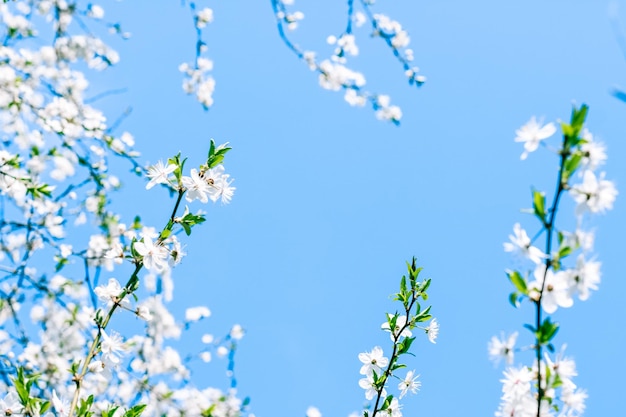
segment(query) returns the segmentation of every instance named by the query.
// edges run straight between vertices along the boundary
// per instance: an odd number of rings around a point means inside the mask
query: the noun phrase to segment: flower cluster
[[[205,56],[208,49],[207,45],[203,38],[203,32],[207,25],[213,22],[214,18],[214,13],[212,9],[207,7],[198,10],[195,1],[189,1],[188,5],[192,15],[196,36],[195,56],[192,62],[186,62],[179,65],[179,71],[184,74],[182,86],[183,91],[189,95],[194,95],[206,111],[214,104],[213,94],[215,90],[216,80],[209,74],[213,69],[213,61],[209,59]]]
[[[530,265],[529,269],[507,271],[507,276],[515,288],[508,299],[515,307],[526,299],[535,306],[535,321],[524,326],[532,332],[534,342],[529,348],[535,353],[533,366],[510,367],[504,372],[502,401],[496,415],[504,417],[543,416],[573,417],[582,415],[585,407],[586,392],[577,387],[572,378],[577,375],[574,361],[564,356],[563,349],[554,358],[555,348],[552,342],[560,326],[548,316],[559,309],[572,307],[576,298],[583,301],[588,299],[592,291],[597,290],[600,282],[600,264],[590,253],[593,249],[593,232],[583,228],[587,214],[602,213],[612,208],[617,192],[613,183],[605,179],[605,172],[595,173],[606,159],[605,149],[584,126],[588,109],[585,105],[573,109],[570,123],[561,123],[562,139],[561,146],[556,152],[560,160],[556,191],[551,204],[547,205],[545,193],[533,190],[533,206],[530,210],[542,227],[532,240],[519,223],[515,224],[510,240],[504,244],[504,250],[518,255]],[[524,143],[523,160],[556,132],[554,123],[543,125],[533,118],[518,131],[515,141]],[[513,365],[518,332],[508,336],[494,337],[489,344],[489,356],[497,362],[504,358],[508,365]],[[568,231],[557,227],[556,218],[561,197],[568,193],[575,202],[576,230]],[[534,243],[543,234],[545,238],[545,250],[538,248]],[[575,256],[575,261],[569,266],[567,260]]]
[[[366,79],[364,74],[347,66],[348,57],[358,57],[359,50],[354,29],[363,26],[369,21],[372,29],[371,36],[383,39],[401,64],[411,85],[421,86],[425,81],[425,77],[418,75],[419,69],[412,65],[413,51],[409,47],[410,38],[399,22],[393,20],[383,14],[375,14],[370,10],[374,2],[365,0],[349,0],[347,25],[339,36],[332,35],[327,37],[327,43],[334,48],[330,58],[319,61],[316,52],[301,49],[288,38],[287,31],[295,30],[298,21],[304,19],[304,14],[299,11],[291,12],[289,6],[293,6],[294,0],[272,0],[279,33],[287,47],[303,61],[311,71],[317,72],[320,86],[325,89],[335,91],[344,90],[344,99],[352,106],[365,106],[368,102],[372,106],[378,119],[399,124],[402,114],[400,107],[391,104],[390,96],[383,94],[375,94],[365,89]],[[356,10],[355,5],[358,1],[362,10]]]
[[[213,104],[213,95],[215,88],[215,79],[209,73],[213,68],[213,62],[206,58],[198,57],[193,64],[184,63],[179,66],[179,70],[185,75],[182,86],[184,92],[188,94],[195,94],[196,98],[202,105],[206,109],[210,108]]]
[[[196,321],[208,316],[201,311],[187,320],[177,319],[168,309],[173,296],[172,269],[186,254],[179,236],[205,221],[204,214],[180,207],[183,197],[187,202],[230,201],[235,190],[221,163],[229,147],[212,144],[206,162],[186,172],[180,155],[144,170],[132,134],[120,131],[96,105],[98,98],[111,92],[94,95],[88,80],[90,72],[105,71],[119,61],[118,53],[90,26],[106,26],[112,34],[127,39],[119,24],[106,22],[104,8],[94,3],[40,0],[7,2],[0,5],[0,29],[4,39],[0,51],[0,119],[3,131],[0,146],[0,307],[0,363],[4,377],[0,382],[0,413],[52,416],[124,413],[135,417],[142,411],[151,415],[200,415],[210,409],[214,416],[235,416],[246,406],[234,389],[223,391],[213,387],[197,388],[190,381],[189,361],[195,358],[205,359],[213,350],[232,361],[237,341],[244,335],[240,326],[234,327],[228,335],[205,343],[205,350],[195,355],[173,349],[171,342]],[[143,224],[139,215],[127,221],[109,205],[114,192],[123,184],[109,169],[112,159],[124,160],[137,175],[147,174],[149,188],[161,183],[178,196],[166,226],[160,230]],[[127,335],[112,326],[111,317],[124,314],[145,320],[143,333]],[[210,22],[212,15],[207,9],[196,12],[198,29]],[[207,104],[209,95],[197,93]],[[198,68],[208,69],[202,60]]]
[[[206,203],[210,200],[214,202],[220,200],[224,203],[230,203],[236,188],[231,185],[234,180],[230,180],[230,175],[225,173],[225,169],[221,163],[226,152],[230,150],[227,143],[216,147],[212,139],[211,146],[206,164],[201,165],[200,169],[192,168],[188,176],[181,175],[183,165],[185,161],[181,161],[179,155],[169,160],[167,166],[161,161],[148,168],[147,176],[150,180],[145,188],[149,189],[158,184],[162,184],[173,190],[186,193],[185,198],[189,203],[199,199],[202,203]]]
[[[415,257],[411,263],[407,263],[408,271],[408,283],[406,275],[402,277],[399,293],[395,294],[394,299],[402,303],[404,314],[387,314],[387,320],[380,326],[383,330],[388,332],[392,343],[392,352],[389,358],[385,357],[382,347],[376,346],[369,352],[360,353],[358,357],[362,365],[359,373],[364,376],[359,382],[359,386],[365,390],[365,398],[373,403],[372,407],[364,412],[364,417],[375,416],[380,413],[394,417],[402,417],[400,400],[408,393],[416,394],[422,384],[414,370],[409,371],[402,377],[398,376],[398,371],[407,366],[399,361],[402,356],[410,353],[410,349],[416,338],[412,335],[415,329],[419,329],[425,333],[430,342],[435,343],[439,330],[439,324],[430,314],[430,306],[424,309],[420,306],[419,299],[427,300],[427,293],[431,280],[418,281],[418,277],[422,268],[417,268]],[[397,398],[387,393],[390,377],[398,380],[397,388],[400,394]],[[424,327],[419,324],[430,321],[429,325]]]

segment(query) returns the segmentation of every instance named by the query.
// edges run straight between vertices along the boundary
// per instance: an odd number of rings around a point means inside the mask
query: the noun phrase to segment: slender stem
[[[397,359],[396,355],[397,353],[398,341],[401,336],[402,332],[409,327],[411,322],[409,321],[410,312],[418,298],[418,296],[413,292],[411,301],[408,306],[405,310],[407,319],[405,324],[398,330],[394,338],[393,349],[391,357],[388,365],[382,376],[384,379],[379,390],[378,389],[373,413],[371,417],[375,417],[379,410],[378,408],[386,382],[387,378],[391,375],[392,369]]]
[[[92,343],[87,356],[78,375],[73,378],[76,384],[76,390],[72,399],[68,415],[68,417],[72,417],[78,403],[78,402],[82,381],[88,370],[88,366],[97,353],[100,344],[101,336],[101,331],[106,328],[114,312],[128,293],[126,286],[118,298],[118,299],[111,307],[102,323],[98,325],[98,331]],[[144,265],[140,261],[136,266],[135,270],[129,279],[127,286],[132,283],[132,281],[137,279],[137,275]]]
[[[98,327],[98,332],[94,338],[84,362],[79,373],[73,377],[76,387],[68,413],[68,417],[73,417],[77,407],[81,389],[82,381],[88,370],[89,365],[99,350],[102,332],[108,325],[113,314],[120,305],[126,296],[133,292],[138,280],[138,274],[144,266],[142,261],[137,261],[134,272],[133,272],[121,293],[110,308],[105,318],[101,323],[97,323]],[[174,220],[184,194],[186,189],[179,189],[178,196],[168,222],[162,231],[173,229]],[[162,232],[156,243],[158,245],[164,241]]]
[[[354,0],[348,0],[348,7],[346,33],[348,34],[352,33],[352,23],[354,11]]]
[[[549,217],[547,221],[543,225],[546,231],[546,241],[545,252],[547,256],[545,263],[545,268],[538,299],[536,301],[536,316],[535,327],[537,333],[541,326],[542,320],[542,301],[548,270],[551,268],[553,260],[551,256],[553,235],[559,201],[564,189],[564,180],[563,176],[564,172],[565,164],[568,155],[566,138],[564,135],[562,148],[560,154],[560,165],[556,190],[553,201],[548,213]],[[537,417],[541,417],[541,405],[546,391],[542,385],[541,359],[542,357],[542,343],[536,335],[535,342],[535,346],[537,365],[537,390],[538,394],[537,403]]]

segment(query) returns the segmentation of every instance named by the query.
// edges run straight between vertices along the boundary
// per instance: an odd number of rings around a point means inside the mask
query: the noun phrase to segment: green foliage
[[[14,387],[17,393],[20,402],[23,407],[21,414],[23,415],[30,416],[40,415],[49,409],[50,405],[48,401],[42,399],[31,395],[31,390],[33,386],[37,381],[40,376],[37,374],[27,375],[23,367],[19,367],[15,377],[11,378]],[[18,414],[17,410],[12,410],[14,414]]]
[[[90,417],[94,414],[91,410],[92,404],[93,406],[94,397],[95,396],[91,395],[86,399],[82,399],[80,400],[80,404],[77,410],[77,417]]]
[[[139,404],[132,407],[125,412],[123,416],[126,417],[139,417],[142,413],[146,407],[147,405],[143,404]]]
[[[546,223],[545,193],[537,191],[538,190],[533,190],[533,206],[534,214],[538,217],[542,224]]]
[[[220,146],[216,147],[213,138],[210,142],[210,147],[208,155],[206,164],[206,168],[210,169],[215,167],[219,165],[223,162],[225,154],[232,149],[225,144]]]

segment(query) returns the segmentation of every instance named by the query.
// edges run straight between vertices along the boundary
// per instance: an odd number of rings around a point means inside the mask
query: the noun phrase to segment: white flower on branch
[[[513,404],[510,405],[515,405],[515,403],[524,403],[531,396],[531,382],[533,379],[533,374],[528,367],[523,366],[519,368],[509,368],[504,371],[504,379],[499,380],[504,384],[502,389],[503,393],[502,400]]]
[[[538,122],[534,116],[526,124],[516,131],[516,135],[515,142],[524,142],[524,151],[521,156],[522,160],[526,159],[529,153],[534,152],[538,147],[540,142],[552,136],[556,132],[556,128],[553,123],[549,123],[543,126]]]
[[[402,417],[402,413],[401,410],[402,406],[399,403],[397,398],[393,398],[388,406],[385,410],[383,410],[384,415],[388,416],[389,417]]]
[[[117,333],[111,333],[109,336],[104,329],[100,329],[101,337],[100,348],[104,362],[110,364],[111,366],[115,366],[119,364],[123,355],[128,350],[121,336]]]
[[[9,416],[16,414],[21,414],[23,407],[21,403],[20,399],[16,392],[11,391],[5,394],[4,399],[0,399],[0,412],[2,415]]]
[[[166,248],[164,248],[160,243],[155,245],[151,239],[148,236],[144,235],[142,241],[136,241],[134,244],[134,248],[137,253],[142,256],[143,265],[150,271],[161,272],[168,267],[167,261],[166,261],[169,254]]]
[[[398,123],[402,117],[402,112],[400,107],[394,105],[390,105],[390,97],[386,95],[378,95],[376,102],[376,117],[380,120],[390,121]]]
[[[211,313],[207,307],[203,306],[197,306],[199,307],[194,307],[186,309],[185,316],[185,320],[188,322],[195,322],[200,320],[204,318],[210,317]]]
[[[426,331],[428,338],[431,343],[435,344],[439,333],[439,324],[436,318],[433,318],[431,322],[425,331]]]
[[[605,174],[601,173],[599,179],[590,169],[583,172],[583,182],[572,186],[570,193],[572,197],[578,204],[576,211],[579,216],[587,211],[594,213],[603,213],[607,210],[611,210],[618,193],[613,182],[604,179]]]
[[[190,172],[190,176],[183,176],[182,179],[183,186],[186,188],[186,195],[185,197],[188,202],[191,202],[197,199],[204,203],[208,203],[210,189],[208,184],[199,174],[197,169],[193,168]]]
[[[110,306],[115,303],[120,303],[127,308],[130,304],[130,302],[127,298],[121,299],[119,298],[123,290],[119,282],[114,278],[110,278],[106,286],[100,285],[93,290],[100,300],[106,302],[108,306]]]
[[[573,359],[564,356],[566,346],[564,345],[561,350],[556,356],[554,361],[549,357],[548,353],[545,353],[545,362],[541,364],[550,369],[551,373],[551,378],[558,378],[559,383],[564,387],[572,389],[577,388],[572,379],[578,375],[575,362]],[[547,375],[547,372],[542,372],[543,377]]]
[[[408,33],[404,30],[399,22],[391,19],[387,16],[382,14],[375,14],[374,17],[379,29],[379,33],[373,33],[376,35],[390,38],[392,46],[395,48],[403,48],[408,46],[410,41]]]
[[[215,88],[215,80],[207,73],[213,70],[213,62],[206,58],[198,57],[192,65],[184,63],[179,66],[179,70],[187,76],[183,81],[183,90],[188,94],[196,94],[196,97],[205,109],[207,109],[211,107],[213,103],[213,95]]]
[[[573,301],[569,289],[569,277],[567,272],[562,270],[555,273],[550,269],[546,270],[545,264],[541,264],[536,267],[534,272],[535,280],[527,285],[530,290],[530,298],[537,301],[541,292],[541,307],[546,313],[551,314],[555,312],[558,307],[567,308],[573,306]]]
[[[214,17],[213,16],[213,10],[207,7],[197,12],[196,17],[197,17],[196,26],[200,29],[204,28],[207,24],[212,22]]]
[[[589,170],[594,170],[605,163],[607,158],[605,145],[594,141],[593,135],[585,128],[582,136],[588,142],[581,144],[580,149],[583,153],[582,165]]]
[[[561,396],[564,406],[562,413],[562,416],[567,417],[573,417],[582,416],[586,408],[585,402],[588,397],[587,392],[582,389],[573,388],[569,387],[563,387]]]
[[[369,402],[376,396],[378,392],[378,388],[374,382],[373,375],[369,375],[359,380],[359,386],[365,390],[365,397]],[[381,396],[386,398],[386,391],[383,387]]]
[[[360,374],[365,375],[372,375],[373,371],[380,375],[389,362],[388,358],[384,357],[382,347],[376,346],[369,352],[360,353],[358,356],[359,359],[363,364],[360,370]]]
[[[408,371],[406,376],[399,384],[397,389],[401,390],[400,396],[400,400],[404,396],[409,392],[416,394],[419,389],[421,385],[421,381],[418,381],[419,375],[415,375],[415,371]]]
[[[148,170],[147,177],[151,179],[146,186],[147,190],[152,188],[154,185],[167,183],[169,181],[168,177],[177,167],[172,164],[164,165],[162,161],[158,161],[155,165],[149,167]]]
[[[591,290],[597,290],[601,279],[601,275],[600,271],[601,263],[596,261],[586,260],[583,254],[581,254],[577,257],[576,268],[569,270],[570,281],[570,293],[573,295],[578,294],[578,296],[581,301],[585,301],[589,298]]]
[[[200,174],[195,168],[190,170],[190,177],[182,176],[182,182],[187,192],[185,197],[187,201],[191,202],[197,199],[203,203],[207,203],[209,199],[214,202],[221,198],[222,203],[226,203],[230,202],[236,188],[231,185],[232,181],[229,175],[225,173],[224,165],[219,165],[214,168],[208,170]]]
[[[68,400],[64,398],[59,398],[55,390],[53,390],[52,397],[52,404],[57,414],[57,416],[68,416],[70,404]]]
[[[139,306],[138,306],[135,312],[138,317],[146,321],[150,321],[154,318],[147,306],[143,305]]]
[[[320,71],[319,80],[320,86],[325,89],[337,91],[347,86],[361,87],[367,83],[363,74],[352,70],[339,63],[334,63],[329,60],[323,60],[319,66]]]
[[[231,329],[229,333],[230,337],[235,340],[241,340],[245,334],[245,332],[242,326],[238,324],[235,324]]]
[[[73,176],[75,172],[74,166],[77,162],[77,158],[74,153],[69,152],[65,152],[63,155],[59,155],[52,158],[55,168],[54,170],[50,172],[50,177],[58,181],[62,181],[69,177]]]
[[[525,230],[521,226],[518,222],[514,226],[514,234],[509,236],[510,242],[503,243],[505,252],[510,252],[517,253],[537,264],[541,263],[546,256],[541,250],[536,247],[531,245],[531,241]]]
[[[390,336],[391,340],[395,342],[397,340],[402,337],[411,337],[412,333],[407,325],[407,315],[397,315],[395,323],[392,330],[391,321],[394,316],[387,313],[388,320],[381,325],[381,329],[385,330],[390,332]]]
[[[160,344],[165,339],[176,339],[180,337],[181,333],[181,329],[174,317],[165,306],[160,296],[156,296],[148,298],[141,304],[151,312],[153,319],[147,323],[149,335],[156,340],[156,343]]]
[[[489,356],[492,361],[497,364],[501,361],[499,360],[505,359],[506,363],[510,365],[514,362],[514,349],[516,341],[518,336],[518,332],[515,332],[506,337],[503,334],[500,339],[494,335],[488,345]]]

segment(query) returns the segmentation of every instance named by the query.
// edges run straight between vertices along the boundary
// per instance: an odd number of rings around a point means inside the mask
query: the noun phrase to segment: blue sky
[[[388,296],[396,291],[406,261],[415,255],[432,281],[433,312],[442,324],[437,345],[418,339],[410,367],[422,375],[421,393],[405,401],[405,415],[492,415],[499,403],[501,370],[488,362],[486,347],[491,335],[516,330],[529,342],[522,325],[534,317],[529,305],[516,311],[506,302],[510,287],[503,270],[517,265],[501,248],[516,221],[534,233],[537,225],[519,210],[530,205],[531,186],[551,192],[558,161],[544,150],[520,162],[521,145],[513,142],[515,131],[533,115],[549,120],[568,119],[572,103],[589,103],[588,127],[608,146],[607,177],[616,181],[619,190],[626,182],[626,104],[609,95],[613,85],[626,86],[626,62],[610,26],[608,2],[582,1],[378,2],[374,9],[400,21],[410,34],[416,63],[429,81],[419,90],[408,86],[399,66],[385,47],[362,30],[360,36],[361,55],[353,64],[367,75],[370,89],[390,94],[404,114],[400,128],[377,121],[371,110],[350,108],[339,94],[320,89],[316,77],[284,47],[277,35],[270,1],[205,2],[215,10],[215,22],[206,29],[209,57],[215,61],[215,106],[207,113],[180,89],[179,64],[193,57],[195,36],[189,12],[177,2],[104,4],[109,18],[120,20],[133,37],[117,46],[122,59],[117,68],[93,82],[94,92],[125,87],[128,92],[100,101],[113,118],[129,104],[134,110],[121,127],[133,133],[146,161],[156,162],[180,151],[199,164],[211,138],[234,146],[224,165],[236,180],[237,192],[230,206],[208,206],[208,222],[187,240],[188,257],[175,271],[175,310],[182,316],[185,306],[207,304],[214,314],[189,335],[191,345],[203,332],[222,334],[238,322],[248,331],[238,350],[236,370],[241,395],[251,396],[251,410],[258,416],[303,416],[308,405],[315,405],[327,416],[345,416],[363,406],[357,354],[378,345],[389,350],[389,339],[378,327],[395,307]],[[613,211],[595,218],[597,260],[603,261],[603,283],[588,301],[554,314],[562,326],[556,344],[566,343],[579,368],[578,384],[589,391],[588,415],[609,415],[620,409],[626,371],[624,322],[624,206],[619,196]],[[295,2],[307,16],[293,36],[302,47],[330,55],[325,37],[342,32],[345,16],[344,1]],[[156,189],[144,193],[143,183],[129,175],[116,203],[130,216],[140,212],[147,223],[161,225],[171,205]],[[225,361],[196,367],[198,384],[221,384]],[[626,22],[626,2],[621,1],[621,19]],[[530,356],[517,357],[528,365]],[[562,215],[572,216],[566,204]]]

